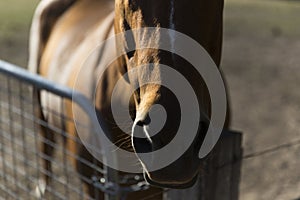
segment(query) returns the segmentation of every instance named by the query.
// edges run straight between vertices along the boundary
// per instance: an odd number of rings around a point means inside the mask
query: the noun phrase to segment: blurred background
[[[244,159],[242,165],[242,172],[240,186],[240,200],[300,200],[300,89],[300,31],[300,1],[294,0],[225,0],[224,37],[222,68],[228,85],[233,116],[232,121],[232,129],[242,131],[243,137]],[[32,16],[38,0],[0,0],[0,58],[21,66],[26,66],[29,29]]]

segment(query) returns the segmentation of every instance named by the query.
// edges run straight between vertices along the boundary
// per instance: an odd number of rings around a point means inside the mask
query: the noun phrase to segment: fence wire
[[[41,199],[39,198],[61,200],[70,199],[94,199],[86,195],[83,182],[93,185],[92,177],[88,177],[78,174],[74,169],[74,164],[70,161],[74,161],[81,167],[86,167],[92,170],[92,174],[96,177],[103,177],[105,174],[105,170],[99,167],[95,160],[81,157],[69,149],[67,141],[71,141],[73,145],[81,145],[79,138],[75,135],[70,133],[65,130],[65,123],[74,123],[72,119],[64,112],[58,112],[48,107],[41,107],[42,112],[55,118],[56,123],[50,123],[37,115],[37,108],[40,105],[37,98],[33,98],[33,91],[35,86],[5,73],[0,73],[0,199]],[[61,107],[65,106],[65,102],[70,100],[63,95],[56,95],[56,98],[60,99]],[[45,187],[44,177],[51,177],[51,182]],[[51,132],[50,137],[44,134],[39,133],[41,129]],[[100,191],[95,191],[95,200]],[[47,166],[51,161],[52,170]],[[42,198],[41,194],[45,188],[45,193]],[[54,150],[54,155],[51,154],[50,150]],[[78,124],[84,128],[88,128]],[[37,87],[41,87],[42,84]]]

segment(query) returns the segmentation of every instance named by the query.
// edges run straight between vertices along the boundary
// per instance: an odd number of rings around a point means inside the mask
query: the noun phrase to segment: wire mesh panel
[[[72,96],[72,91],[65,88],[60,89],[55,86],[52,88],[45,87],[45,80],[36,80],[20,69],[15,68],[7,70],[8,64],[1,61],[0,74],[0,199],[85,199],[94,199],[86,195],[87,186],[93,186],[97,185],[98,177],[104,177],[104,171],[94,159],[90,156],[81,157],[77,151],[82,145],[80,140],[74,131],[66,127],[74,127],[73,120],[68,113],[65,113],[64,107],[68,105]],[[56,98],[61,112],[47,106],[41,106],[39,98],[33,98],[35,90],[46,91],[53,97]],[[86,128],[89,132],[91,129],[84,124],[77,123],[82,128]],[[100,195],[98,190],[95,190],[93,195],[95,199]],[[83,173],[79,173],[74,169],[83,168]],[[18,76],[14,75],[15,71]]]

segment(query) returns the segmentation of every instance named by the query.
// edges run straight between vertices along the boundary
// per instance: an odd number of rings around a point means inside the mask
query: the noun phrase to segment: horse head
[[[120,66],[120,70],[123,74],[128,72],[128,82],[136,89],[133,95],[135,111],[133,114],[134,122],[132,129],[132,145],[143,167],[144,175],[148,182],[157,186],[180,188],[187,187],[193,184],[201,166],[201,160],[197,157],[204,138],[209,123],[210,109],[210,101],[208,92],[202,77],[193,71],[193,68],[190,63],[174,53],[165,51],[160,48],[162,42],[168,42],[171,47],[176,43],[176,38],[171,32],[167,38],[162,38],[160,31],[163,28],[175,30],[185,34],[194,39],[204,47],[217,65],[219,66],[222,36],[222,17],[223,1],[215,0],[210,1],[196,0],[168,0],[158,1],[150,0],[146,1],[140,0],[115,0],[115,29],[116,33],[123,33],[129,30],[143,30],[135,32],[129,32],[123,40],[117,41],[118,49],[122,51],[133,45],[138,48],[127,53],[119,59]],[[202,111],[198,131],[189,148],[175,161],[169,165],[153,171],[149,169],[152,164],[160,161],[160,157],[152,157],[151,160],[144,160],[138,153],[144,153],[153,152],[162,148],[169,143],[176,136],[181,119],[180,105],[176,96],[171,90],[160,83],[165,78],[166,74],[162,73],[160,65],[167,65],[174,69],[184,76],[191,84],[195,92]],[[160,123],[158,120],[164,121],[163,125],[155,135],[151,135],[151,124]],[[151,46],[151,48],[138,49],[145,44]],[[163,107],[162,111],[154,110],[159,107]],[[152,27],[151,31],[147,31],[146,27]],[[145,138],[137,137],[144,134]],[[190,134],[188,131],[184,134]]]

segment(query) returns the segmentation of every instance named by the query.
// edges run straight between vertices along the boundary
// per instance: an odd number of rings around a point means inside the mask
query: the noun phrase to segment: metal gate
[[[64,86],[58,85],[39,76],[31,73],[21,68],[0,60],[0,199],[37,199],[41,198],[46,199],[92,199],[85,194],[82,181],[87,182],[102,191],[106,192],[106,199],[119,199],[122,192],[127,191],[141,190],[142,188],[131,187],[123,188],[116,185],[119,180],[115,171],[98,167],[95,159],[91,161],[77,155],[67,149],[63,138],[66,138],[75,143],[80,143],[79,138],[69,134],[60,126],[56,126],[36,116],[36,106],[39,105],[36,98],[33,98],[32,90],[37,89],[41,91],[46,91],[54,95],[63,102],[65,100],[71,101],[76,104],[89,116],[92,123],[97,123],[97,120],[90,113],[94,112],[94,108],[88,99],[82,95]],[[86,166],[93,169],[94,177],[89,178],[81,176],[75,171],[68,158],[72,158]],[[59,121],[63,124],[68,123],[75,123],[64,112],[58,113],[53,110],[49,107],[42,107],[43,112],[50,113]],[[44,137],[39,133],[39,127],[48,129],[53,133],[53,137]],[[46,144],[46,148],[54,149],[54,155],[45,154],[41,149],[41,143]],[[43,166],[44,160],[52,162],[52,172]],[[45,188],[45,183],[42,181],[44,174],[51,178],[51,182]],[[139,177],[122,177],[126,180],[136,179],[140,182]],[[97,192],[95,189],[95,200],[97,197]],[[86,128],[84,123],[81,128]],[[46,195],[41,196],[42,192]]]
[[[70,101],[78,106],[87,115],[92,126],[76,123],[77,128],[88,128],[88,132],[97,131],[95,127],[99,123],[97,118],[94,114],[94,107],[87,98],[81,94],[31,73],[21,68],[0,60],[0,199],[57,199],[61,200],[70,199],[97,199],[98,191],[105,191],[105,200],[118,200],[126,198],[126,194],[137,191],[147,190],[150,186],[144,182],[143,176],[133,175],[118,176],[116,171],[106,167],[100,168],[95,159],[88,160],[75,154],[66,147],[64,141],[60,138],[67,138],[75,143],[81,143],[80,139],[73,136],[62,128],[37,117],[35,109],[38,104],[37,99],[32,97],[33,89],[49,92],[59,99]],[[211,154],[210,158],[206,160],[203,166],[204,173],[199,177],[197,183],[191,188],[183,190],[165,190],[164,199],[180,200],[184,199],[195,200],[209,199],[214,200],[237,200],[242,154],[241,142],[242,138],[240,133],[229,131],[225,131]],[[93,176],[89,177],[82,176],[75,171],[68,158],[72,158],[93,170]],[[69,118],[65,112],[56,112],[49,107],[42,107],[43,112],[50,113],[56,117],[56,121],[74,123],[73,119]],[[57,138],[57,142],[52,138],[46,138],[39,134],[39,127],[50,129]],[[94,194],[95,198],[91,198],[86,195],[82,181],[91,184],[95,189]],[[41,143],[47,144],[48,148],[55,148],[55,156],[49,156],[38,148]],[[42,160],[52,161],[52,172],[44,168]],[[51,177],[51,183],[46,186],[41,180],[44,175]],[[45,190],[45,195],[41,196],[42,191]]]

